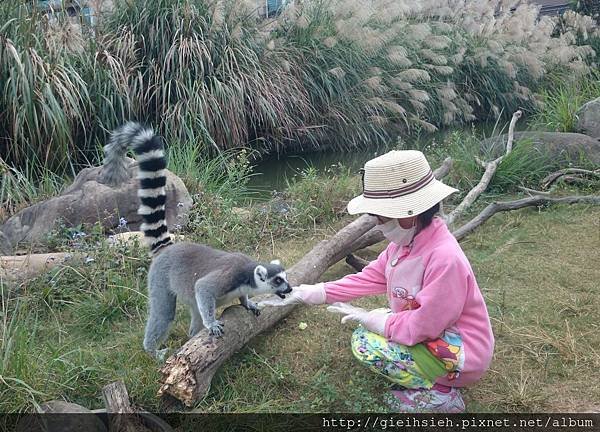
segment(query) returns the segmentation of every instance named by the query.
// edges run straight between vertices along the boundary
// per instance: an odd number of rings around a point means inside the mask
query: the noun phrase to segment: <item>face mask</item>
[[[401,227],[397,219],[393,219],[381,225],[377,225],[377,228],[381,230],[384,236],[390,241],[401,246],[408,245],[412,240],[415,234],[416,228],[416,224],[411,227],[412,228],[406,229]]]

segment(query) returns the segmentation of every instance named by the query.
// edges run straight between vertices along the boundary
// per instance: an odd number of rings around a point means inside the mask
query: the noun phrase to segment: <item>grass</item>
[[[580,79],[570,79],[565,77],[555,78],[556,85],[549,87],[541,92],[543,104],[540,110],[533,118],[533,123],[551,131],[562,132],[577,132],[578,112],[582,105],[600,95],[600,72],[594,72]]]
[[[272,20],[257,19],[253,4],[235,1],[173,0],[114,1],[114,13],[101,17],[99,25],[93,29],[79,28],[63,15],[53,25],[40,13],[30,11],[29,1],[0,2],[0,128],[0,146],[8,163],[22,170],[28,160],[62,174],[74,175],[82,164],[97,162],[97,148],[106,141],[107,132],[129,119],[150,123],[170,142],[184,147],[182,152],[197,157],[232,149],[250,148],[267,154],[300,147],[351,149],[383,143],[394,137],[509,114],[517,108],[532,110],[537,106],[535,94],[545,83],[546,71],[559,70],[574,74],[586,69],[592,50],[579,47],[571,33],[554,38],[551,22],[539,18],[536,6],[521,4],[518,13],[501,12],[496,17],[486,11],[499,7],[500,1],[476,0],[452,14],[449,0],[432,0],[413,6],[413,2],[378,0],[368,9],[353,0],[334,2],[313,0],[290,6]]]
[[[574,410],[599,397],[597,383],[592,382],[600,360],[593,347],[598,345],[598,270],[589,264],[598,261],[598,208],[579,206],[524,209],[513,213],[497,215],[461,244],[474,268],[489,308],[497,341],[494,363],[482,382],[466,392],[469,411],[511,411]],[[149,261],[141,247],[110,249],[93,230],[85,237],[74,242],[72,229],[56,233],[53,241],[57,249],[78,246],[94,259],[83,266],[64,266],[17,285],[0,280],[2,302],[0,412],[30,410],[45,400],[61,398],[92,408],[101,407],[100,388],[111,381],[123,378],[134,401],[150,410],[160,409],[155,396],[158,386],[157,363],[145,354],[141,347],[146,309],[145,280]],[[380,377],[368,372],[354,360],[348,346],[352,326],[339,324],[339,317],[326,312],[324,307],[302,307],[244,348],[223,366],[216,376],[208,396],[195,407],[195,411],[224,412],[333,412],[384,411],[381,396],[388,386]],[[288,266],[304,255],[312,246],[350,219],[340,216],[344,207],[326,203],[343,203],[356,193],[358,178],[335,166],[327,177],[309,170],[291,181],[284,195],[290,210],[284,213],[256,208],[236,213],[234,200],[220,199],[218,194],[205,192],[187,236],[225,249],[239,249],[265,260],[278,257]],[[167,345],[173,350],[186,341],[188,312],[181,306]],[[340,263],[329,270],[322,280],[333,280],[349,272],[348,267]],[[357,303],[369,308],[384,305],[384,298],[364,299]],[[362,252],[364,258],[374,259],[381,245]],[[498,195],[485,195],[473,212]],[[303,331],[298,325],[304,322],[308,325]]]
[[[0,185],[0,222],[14,213],[23,208],[45,198],[58,195],[65,185],[68,180],[44,168],[38,169],[37,162],[25,165],[23,171],[13,167],[0,158],[0,173],[2,176],[2,182]]]

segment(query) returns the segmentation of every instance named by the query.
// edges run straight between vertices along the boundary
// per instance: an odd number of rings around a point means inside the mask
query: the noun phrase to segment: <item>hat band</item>
[[[363,196],[366,198],[378,199],[382,199],[395,198],[410,194],[420,189],[430,183],[434,179],[433,172],[430,170],[426,175],[416,182],[409,185],[394,189],[388,190],[374,191],[363,189]]]

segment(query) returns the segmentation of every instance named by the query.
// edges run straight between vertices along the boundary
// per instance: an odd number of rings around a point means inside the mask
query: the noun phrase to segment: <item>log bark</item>
[[[356,256],[352,254],[348,254],[346,258],[346,263],[352,267],[358,272],[362,271],[369,263],[370,262],[360,257]]]
[[[30,278],[49,270],[54,267],[68,263],[78,263],[85,259],[85,255],[77,253],[62,253],[57,253],[35,254],[26,255],[4,256],[0,257],[0,278],[12,279],[23,279]]]
[[[11,280],[32,278],[39,274],[43,273],[54,267],[64,265],[79,265],[89,257],[85,254],[75,251],[67,253],[63,252],[36,254],[0,256],[0,278],[5,278]],[[142,231],[135,231],[131,232],[119,233],[106,238],[109,246],[132,245],[136,242],[143,245],[144,243],[144,236]],[[175,241],[180,241],[184,240],[184,235],[171,235]]]
[[[122,380],[107,385],[103,388],[102,393],[109,421],[109,432],[141,432],[149,430],[142,425],[141,419],[136,416],[136,411],[131,405],[126,387]]]
[[[265,308],[258,318],[238,305],[226,309],[221,316],[226,331],[222,338],[210,337],[206,328],[191,339],[179,350],[167,360],[160,370],[161,376],[161,386],[157,394],[168,402],[172,396],[189,407],[205,396],[209,389],[213,376],[218,369],[230,356],[241,348],[251,339],[272,326],[291,312],[295,306]],[[296,264],[287,271],[289,281],[293,285],[304,283],[309,284],[317,282],[320,276],[332,265],[339,260],[340,251],[346,251],[342,257],[346,255],[348,250],[355,240],[374,226],[375,218],[367,215],[363,215],[342,229],[330,239],[320,242]]]

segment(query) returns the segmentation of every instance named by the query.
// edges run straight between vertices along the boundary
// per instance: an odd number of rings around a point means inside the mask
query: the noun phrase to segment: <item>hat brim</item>
[[[429,209],[453,193],[458,192],[458,190],[434,179],[430,183],[418,190],[407,195],[395,198],[366,198],[362,195],[356,197],[349,202],[347,207],[349,214],[370,213],[391,218],[404,218],[418,215]]]

